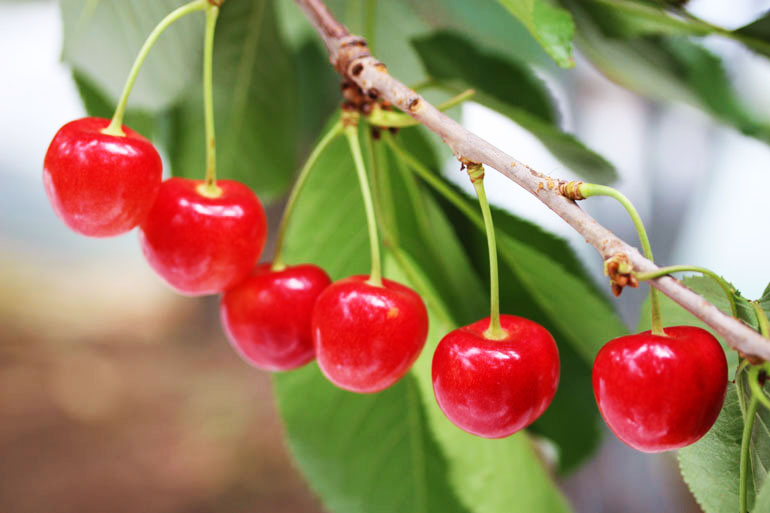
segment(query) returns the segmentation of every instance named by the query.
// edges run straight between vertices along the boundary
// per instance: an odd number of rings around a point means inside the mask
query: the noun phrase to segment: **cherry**
[[[421,299],[411,288],[383,278],[381,286],[370,284],[368,276],[357,275],[335,282],[318,297],[312,318],[312,330],[317,359],[321,370],[332,383],[343,389],[360,393],[372,393],[380,391],[394,384],[406,373],[417,358],[424,345],[428,330],[428,314]]]
[[[311,316],[317,297],[331,282],[329,276],[319,267],[309,264],[287,267],[281,270],[271,270],[270,264],[263,264],[256,267],[248,278],[225,292],[222,297],[220,312],[225,330],[232,345],[244,360],[258,368],[273,371],[289,370],[302,366],[314,358],[315,352],[311,332]]]
[[[162,183],[155,204],[140,227],[140,241],[144,254],[152,268],[172,287],[183,294],[198,295],[220,292],[236,284],[247,276],[257,261],[264,246],[267,229],[265,213],[260,201],[250,188],[237,181],[221,180],[214,186],[207,185],[204,181],[181,178],[171,178]]]
[[[593,368],[593,389],[600,412],[612,431],[624,442],[635,449],[646,452],[657,452],[682,448],[697,441],[709,430],[719,415],[726,394],[727,376],[727,365],[724,352],[718,341],[708,332],[698,327],[681,326],[664,328],[665,336],[653,334],[649,331],[617,338],[607,343],[597,355]]]
[[[538,418],[551,403],[558,385],[560,369],[558,350],[553,337],[544,327],[528,319],[511,315],[500,315],[500,325],[508,334],[500,340],[485,338],[485,332],[491,323],[489,317],[450,332],[440,342],[433,356],[432,378],[435,397],[441,410],[456,425],[467,432],[486,438],[500,438],[508,436],[528,426]]]
[[[46,192],[55,211],[68,227],[81,234],[96,237],[114,236],[131,230],[143,220],[152,206],[161,183],[162,165],[158,152],[146,138],[124,126],[125,136],[108,135],[101,132],[111,123],[108,119],[89,117],[67,123],[55,135],[45,155],[43,179]]]

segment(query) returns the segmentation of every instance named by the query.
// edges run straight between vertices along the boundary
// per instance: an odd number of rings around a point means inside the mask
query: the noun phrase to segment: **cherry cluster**
[[[409,287],[381,277],[378,238],[371,197],[357,137],[359,112],[345,114],[311,155],[292,192],[279,235],[279,248],[273,262],[258,264],[267,236],[266,216],[260,200],[248,186],[233,180],[215,180],[211,99],[211,46],[217,6],[194,0],[187,11],[206,9],[208,17],[204,72],[207,131],[207,172],[205,181],[175,177],[162,181],[162,159],[147,139],[122,124],[122,114],[136,67],[113,120],[86,117],[64,125],[53,138],[44,160],[44,187],[56,213],[74,231],[92,237],[114,236],[138,228],[141,247],[150,266],[172,289],[189,296],[221,294],[221,321],[230,342],[243,359],[255,367],[271,371],[288,371],[316,359],[323,374],[336,386],[355,393],[377,393],[395,384],[407,373],[423,349],[428,333],[428,312],[420,296]],[[432,361],[432,384],[439,407],[454,424],[472,434],[493,439],[508,436],[532,424],[548,408],[557,390],[560,371],[559,351],[552,335],[533,320],[499,313],[495,232],[483,185],[483,166],[464,162],[476,191],[484,219],[489,244],[491,307],[490,316],[446,334],[437,346]],[[699,439],[710,429],[720,412],[726,389],[727,373],[725,354],[717,340],[705,330],[692,327],[663,328],[653,322],[653,331],[613,339],[600,350],[593,367],[593,389],[602,416],[619,438],[638,450],[653,452],[680,448]],[[348,137],[365,204],[371,244],[372,272],[332,282],[326,271],[310,263],[286,266],[279,254],[283,232],[299,187],[327,142],[343,132]],[[583,197],[601,190],[583,185]]]
[[[141,247],[149,264],[164,281],[180,293],[191,296],[222,293],[221,310],[222,323],[235,349],[251,364],[271,371],[295,369],[316,357],[323,372],[338,386],[356,392],[377,392],[395,383],[408,371],[422,349],[427,336],[428,314],[420,297],[408,287],[386,279],[379,285],[371,284],[368,276],[353,276],[332,284],[326,272],[311,263],[274,269],[270,264],[256,265],[266,242],[267,226],[265,212],[259,199],[244,183],[221,179],[211,186],[206,181],[175,177],[162,181],[161,157],[149,141],[125,126],[123,136],[104,133],[109,119],[85,118],[65,124],[54,137],[44,160],[44,185],[56,213],[74,231],[93,237],[114,236],[138,227]]]

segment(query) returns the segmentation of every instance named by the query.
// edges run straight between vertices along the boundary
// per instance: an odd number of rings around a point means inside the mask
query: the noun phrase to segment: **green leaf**
[[[299,102],[295,57],[287,50],[276,28],[273,3],[268,0],[230,0],[222,9],[217,28],[214,56],[214,95],[217,136],[218,177],[242,180],[268,201],[283,193],[296,166],[299,140],[304,134],[299,125],[297,106]],[[205,147],[201,79],[201,52],[203,40],[203,14],[194,13],[175,23],[158,40],[139,75],[128,106],[168,120],[166,142],[173,174],[197,178],[203,177]],[[63,59],[73,67],[82,90],[84,84],[104,97],[103,103],[114,106],[138,50],[154,26],[169,12],[183,3],[179,0],[137,1],[108,0],[89,2],[61,0],[65,36]],[[319,116],[308,103],[303,101],[309,115]],[[318,122],[313,120],[308,129],[317,130]]]
[[[710,431],[698,442],[677,452],[680,469],[685,481],[705,513],[723,513],[729,511],[736,511],[738,507],[739,469],[741,440],[744,423],[735,385],[729,383],[724,405],[719,417]],[[753,497],[753,490],[750,490],[750,497]],[[753,488],[751,481],[748,485]]]
[[[77,71],[73,71],[73,78],[84,107],[89,116],[99,117],[107,119],[111,119],[114,112],[114,105],[109,101],[104,93],[90,80],[84,75]],[[128,110],[124,119],[124,124],[148,138],[153,139],[158,129],[156,118],[152,115],[145,112],[134,110]]]
[[[559,345],[563,382],[571,383],[570,387],[560,387],[553,402],[547,411],[532,427],[533,431],[543,435],[555,442],[559,449],[559,465],[562,472],[570,471],[593,452],[600,437],[599,419],[591,390],[591,365],[597,349],[610,338],[625,333],[625,329],[602,294],[595,287],[572,250],[566,242],[529,223],[497,209],[493,209],[493,217],[498,230],[498,243],[512,233],[541,254],[514,271],[503,261],[500,271],[501,301],[502,311],[530,318],[544,325],[555,337]],[[581,282],[580,289],[589,295],[567,306],[570,319],[584,325],[591,324],[580,319],[581,315],[598,315],[603,321],[588,338],[581,338],[585,331],[574,337],[560,327],[558,317],[554,318],[549,309],[550,298],[544,299],[543,292],[529,289],[530,283],[520,280],[518,272],[535,273],[536,279],[541,279],[538,269],[540,257],[550,259],[550,255],[559,255],[561,269],[558,276],[571,275]],[[471,222],[452,205],[441,202],[473,263],[473,269],[486,285],[489,275],[485,236],[479,226]],[[447,184],[473,212],[478,210],[477,202]],[[422,154],[412,150],[411,155],[430,167],[430,163],[421,158]],[[476,318],[488,315],[488,291],[483,302],[485,311]],[[398,136],[398,143],[405,147],[404,135],[411,131],[405,131]],[[589,304],[587,312],[580,312],[576,304]],[[564,424],[564,418],[571,418],[571,423]],[[597,299],[601,307],[595,308]],[[573,285],[569,282],[559,287]]]
[[[685,37],[652,37],[629,39],[618,39],[605,34],[601,26],[610,22],[573,0],[562,0],[570,7],[579,29],[576,40],[582,52],[610,79],[622,86],[658,100],[683,102],[703,110],[722,122],[733,126],[744,133],[765,141],[770,141],[770,120],[742,104],[740,97],[731,85],[720,59],[698,44]]]
[[[113,103],[120,94],[136,55],[149,33],[166,14],[183,4],[183,0],[102,0],[98,1],[60,0],[64,34],[62,57],[65,62],[102,91]],[[172,106],[187,90],[189,84],[199,81],[203,28],[203,15],[197,12],[177,22],[162,35],[148,57],[139,75],[130,100],[129,107],[157,112]]]
[[[524,25],[519,23],[511,23],[509,11],[500,3],[495,1],[470,2],[466,0],[422,0],[418,2],[410,0],[395,0],[409,4],[418,18],[426,24],[426,32],[438,30],[460,30],[472,40],[488,46],[507,56],[518,58],[519,60],[547,68],[555,68],[555,62],[532,36]]]
[[[766,14],[753,22],[735,31],[733,33],[747,45],[764,54],[770,56],[770,10]]]
[[[222,8],[216,34],[214,53],[214,98],[216,125],[218,177],[243,181],[253,188],[266,202],[285,192],[296,166],[298,139],[297,84],[293,58],[278,35],[272,1],[264,0],[230,0]],[[193,87],[173,114],[174,133],[169,151],[174,174],[199,178],[204,174],[205,142],[201,87]]]
[[[607,35],[626,39],[644,35],[706,35],[713,32],[713,28],[702,22],[676,15],[662,6],[649,3],[627,0],[585,0],[581,3],[591,12],[593,17],[600,25],[603,32]]]
[[[463,298],[450,303],[448,307],[454,320],[461,325],[468,324],[487,314],[488,296],[480,278],[472,271],[472,265],[459,240],[464,235],[456,232],[435,200],[405,165],[401,164],[389,148],[377,143],[374,148],[383,154],[376,171],[375,189],[380,192],[380,203],[383,207],[383,220],[387,227],[388,245],[399,247],[411,256],[424,271],[443,298]],[[431,167],[438,168],[438,160],[429,141],[423,134],[423,129],[402,130],[397,137],[397,143]]]
[[[696,499],[706,513],[714,513],[734,510],[738,503],[738,482],[741,440],[744,423],[738,389],[730,383],[720,417],[710,431],[697,443],[679,451],[680,469],[685,480]],[[750,448],[749,485],[748,492],[749,506],[754,502],[754,490],[762,489],[770,464],[770,411],[760,406],[756,415]],[[722,289],[710,278],[700,276],[684,278],[684,284],[729,315],[730,307]],[[710,330],[705,324],[665,296],[661,296],[661,310],[665,325],[691,325]],[[739,317],[753,327],[757,325],[756,318],[752,308],[745,299],[736,295]],[[729,374],[733,375],[738,362],[737,354],[731,350],[721,341],[727,352]],[[643,307],[639,330],[649,329],[649,298]],[[744,404],[749,399],[748,386],[744,384],[745,395]],[[752,511],[766,511],[760,507]],[[746,379],[744,372],[739,379]]]
[[[425,349],[412,370],[425,400],[428,423],[450,462],[449,479],[458,496],[476,513],[497,513],[504,511],[540,511],[546,511],[550,513],[569,512],[570,508],[544,469],[535,448],[532,438],[524,431],[500,440],[489,440],[468,434],[456,427],[444,416],[433,398],[431,371],[432,354],[441,338],[455,326],[447,322],[448,314],[441,297],[431,285],[428,278],[408,255],[400,253],[396,257],[387,259],[388,274],[398,280],[410,284],[423,296],[429,311],[431,325]]]
[[[770,312],[770,283],[766,288],[765,288],[761,297],[759,300],[762,307],[766,312]]]
[[[770,512],[770,481],[766,480],[759,493],[757,494],[753,511],[755,513],[766,513]]]
[[[409,375],[385,392],[369,395],[355,394],[336,388],[325,379],[314,363],[300,370],[275,375],[274,384],[279,410],[283,419],[291,449],[314,491],[318,493],[327,509],[336,513],[390,513],[398,511],[448,513],[468,512],[458,501],[446,478],[447,464],[436,442],[427,430],[425,415],[415,380]]]
[[[553,59],[562,67],[571,67],[575,64],[572,55],[572,39],[575,28],[572,18],[568,11],[551,5],[544,0],[498,0],[508,11],[520,21]]]
[[[705,22],[679,8],[661,5],[656,5],[644,0],[583,0],[582,4],[588,8],[606,35],[627,39],[647,35],[674,35],[697,36],[717,35],[736,40],[756,52],[770,56],[770,19],[767,15],[740,29],[732,31]]]
[[[462,303],[459,296],[445,296],[441,292],[423,296],[431,311],[431,335],[420,360],[421,374],[416,374],[419,393],[414,394],[414,380],[411,376],[382,394],[359,396],[338,390],[323,381],[315,367],[276,377],[276,391],[290,442],[301,468],[330,511],[463,511],[453,496],[455,492],[468,511],[498,513],[513,504],[526,504],[530,511],[565,511],[564,500],[543,468],[525,434],[503,442],[478,439],[459,431],[441,414],[433,398],[429,367],[433,349],[441,336],[456,325],[448,308],[441,315],[435,314],[436,297],[454,297],[453,302]],[[358,186],[346,141],[340,137],[328,147],[307,183],[288,228],[285,257],[289,263],[310,261],[324,266],[334,278],[369,270],[365,220]],[[470,295],[479,284],[443,214],[428,194],[420,205],[430,215],[428,227],[434,229],[442,250],[435,253],[416,222],[407,183],[385,154],[385,164],[372,173],[378,184],[378,212],[392,248],[395,241],[417,252],[419,260],[433,267],[430,273],[404,271],[400,264],[393,267],[389,253],[385,276],[396,280],[422,283],[416,290],[436,290],[431,280],[444,281],[444,268],[449,268]],[[411,446],[421,445],[420,452],[410,453],[383,434],[384,425],[388,435],[408,437]],[[431,435],[422,434],[414,425],[423,425],[426,418]],[[429,474],[427,485],[418,484],[426,479],[417,470],[424,467]],[[390,187],[384,187],[379,172],[388,174]],[[449,431],[451,437],[438,438],[437,421],[442,432]],[[419,269],[416,259],[409,257],[410,269]],[[381,494],[371,482],[374,478],[383,485]],[[410,143],[417,146],[425,143],[418,137]],[[383,149],[375,143],[374,153]]]
[[[444,87],[456,92],[470,87],[477,91],[472,100],[504,114],[537,137],[555,156],[576,173],[594,182],[610,182],[617,176],[613,166],[603,158],[586,147],[573,136],[560,130],[558,126],[558,117],[552,105],[553,101],[544,83],[528,68],[505,58],[478,50],[476,45],[453,33],[442,32],[412,41],[414,46],[421,58],[428,74]]]
[[[685,480],[696,499],[706,513],[713,513],[735,510],[738,501],[740,452],[744,423],[741,403],[739,397],[740,389],[731,383],[728,386],[726,398],[720,416],[713,427],[699,442],[679,451],[680,469]],[[749,455],[747,497],[750,512],[767,513],[767,504],[766,479],[770,463],[770,412],[760,405],[756,413],[749,449]],[[742,373],[745,405],[750,397],[748,386],[745,382],[747,375]],[[755,489],[766,495],[752,507],[755,502]]]

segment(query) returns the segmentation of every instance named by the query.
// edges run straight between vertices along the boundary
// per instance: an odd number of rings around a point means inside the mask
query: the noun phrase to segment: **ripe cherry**
[[[108,135],[101,132],[111,123],[106,119],[90,117],[73,121],[64,125],[54,137],[47,151],[44,162],[44,186],[50,201],[57,215],[73,230],[84,235],[96,237],[114,236],[129,231],[140,223],[150,210],[160,187],[162,171],[161,159],[154,147],[146,138],[124,126],[125,136]]]
[[[340,388],[359,393],[372,393],[380,391],[396,383],[409,369],[423,348],[428,333],[428,317],[426,309],[420,297],[408,287],[386,279],[382,279],[382,286],[370,284],[368,276],[357,275],[335,282],[319,295],[312,317],[312,329],[317,359],[321,370],[329,380]]]
[[[273,371],[289,370],[302,366],[314,358],[315,352],[311,332],[311,316],[317,297],[331,282],[329,276],[318,266],[307,264],[288,267],[281,270],[271,270],[270,264],[263,264],[256,267],[248,278],[225,292],[222,298],[220,311],[223,324],[231,344],[247,362],[258,368]]]
[[[600,412],[612,431],[625,443],[638,450],[646,452],[657,452],[682,448],[697,441],[709,430],[719,415],[725,397],[727,381],[727,365],[724,352],[718,341],[708,332],[697,327],[679,326],[664,329],[665,336],[655,335],[649,331],[613,339],[603,347],[596,358],[593,369],[593,389]]]
[[[528,426],[538,418],[551,403],[558,385],[560,369],[558,350],[553,338],[547,330],[536,322],[512,315],[500,315],[500,325],[508,333],[502,340],[486,339],[485,333],[490,323],[489,317],[450,332],[440,342],[433,356],[432,373],[434,393],[440,408],[453,423],[465,431],[485,438],[500,438],[508,436]]]
[[[237,181],[221,180],[217,182],[215,192],[201,180],[172,178],[162,183],[155,204],[140,227],[140,240],[143,251],[151,267],[172,287],[183,294],[198,295],[220,292],[238,283],[247,276],[257,261],[264,246],[267,229],[265,213],[260,201],[250,188]]]

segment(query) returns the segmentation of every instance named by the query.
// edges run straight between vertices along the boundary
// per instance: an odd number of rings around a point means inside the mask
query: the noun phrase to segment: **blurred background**
[[[156,279],[142,258],[134,233],[107,240],[85,239],[68,230],[53,214],[42,187],[42,160],[49,141],[62,124],[85,114],[69,69],[61,63],[62,25],[57,1],[0,1],[0,185],[0,509],[1,513],[130,512],[314,512],[322,509],[291,462],[271,396],[270,375],[249,368],[230,349],[219,326],[217,298],[189,299],[174,294]],[[770,239],[764,217],[770,185],[770,147],[681,104],[650,102],[611,83],[578,54],[574,71],[544,78],[560,103],[565,127],[616,166],[622,179],[616,185],[636,204],[648,225],[657,259],[663,263],[688,263],[706,266],[729,278],[749,298],[758,297],[770,277],[766,265]],[[593,460],[560,483],[579,512],[700,511],[679,478],[673,455],[649,456],[630,450],[609,434]],[[539,171],[567,178],[571,175],[536,139],[505,118],[473,103],[462,108],[464,125]],[[539,202],[494,173],[487,173],[490,200],[567,238],[602,283],[601,264],[593,250]],[[723,57],[740,95],[758,112],[770,114],[770,63],[736,44],[709,38],[706,46]],[[689,10],[712,22],[731,28],[745,24],[770,7],[770,0],[693,0]],[[597,200],[588,206],[593,216],[625,239],[636,244],[634,230],[616,204]],[[645,289],[626,292],[618,302],[623,317],[633,330]],[[282,205],[279,200],[267,210],[271,222],[277,223]],[[456,170],[456,163],[447,162],[447,171]]]

